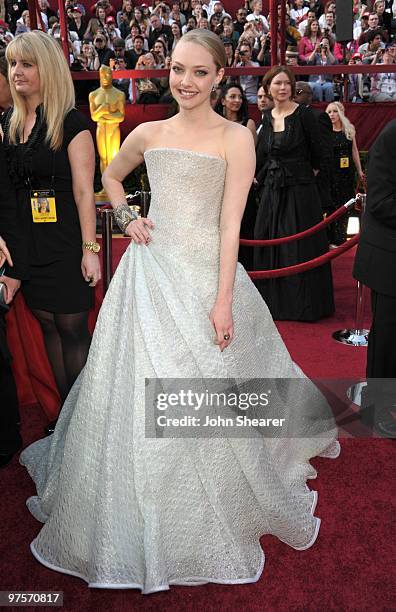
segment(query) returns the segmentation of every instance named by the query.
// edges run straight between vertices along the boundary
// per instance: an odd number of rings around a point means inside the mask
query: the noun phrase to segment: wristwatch
[[[96,254],[99,252],[101,247],[100,246],[97,242],[90,241],[88,242],[83,242],[82,245],[83,248],[91,251]]]

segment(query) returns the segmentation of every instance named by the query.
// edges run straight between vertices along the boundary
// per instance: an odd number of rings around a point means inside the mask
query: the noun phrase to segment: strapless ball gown
[[[263,300],[241,265],[237,266],[233,299],[235,339],[222,354],[214,343],[214,332],[208,316],[216,296],[219,270],[219,222],[227,166],[226,161],[213,155],[162,147],[144,152],[152,193],[150,217],[155,225],[149,247],[131,243],[117,268],[99,314],[87,362],[64,404],[54,434],[32,444],[22,452],[20,460],[36,483],[37,494],[26,502],[31,513],[44,524],[30,547],[36,559],[49,568],[84,579],[91,587],[114,588],[140,588],[144,594],[164,590],[175,584],[191,585],[207,582],[231,584],[253,582],[259,579],[264,566],[264,554],[259,541],[261,535],[272,534],[296,549],[307,549],[316,540],[320,522],[314,515],[317,494],[306,486],[306,480],[317,476],[308,459],[318,455],[336,458],[339,452],[334,424],[325,436],[299,439],[178,438],[150,439],[145,437],[145,378],[305,378],[288,353]],[[303,410],[303,403],[322,400],[311,382],[312,394],[283,408],[285,412]]]

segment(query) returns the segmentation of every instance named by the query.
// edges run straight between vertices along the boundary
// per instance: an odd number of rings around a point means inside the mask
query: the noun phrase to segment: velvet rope
[[[252,280],[284,277],[293,275],[299,273],[305,272],[325,264],[342,254],[357,244],[359,240],[360,234],[358,234],[338,247],[322,255],[307,262],[300,263],[295,265],[283,268],[270,270],[258,271],[250,271],[248,274]]]
[[[345,204],[340,207],[329,216],[317,224],[299,233],[289,236],[272,239],[262,240],[240,239],[240,246],[250,246],[254,247],[263,246],[273,246],[287,243],[305,238],[319,231],[345,214],[356,200],[355,198],[350,200]]]

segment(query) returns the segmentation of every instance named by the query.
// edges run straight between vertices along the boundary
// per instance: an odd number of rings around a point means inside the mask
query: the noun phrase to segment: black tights
[[[85,364],[88,355],[91,339],[88,328],[88,311],[70,314],[60,314],[34,309],[33,314],[39,321],[43,334],[48,357],[51,365],[62,403],[66,398],[71,387]]]

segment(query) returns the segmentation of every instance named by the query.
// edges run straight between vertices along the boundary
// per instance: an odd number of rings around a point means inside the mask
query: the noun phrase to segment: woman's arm
[[[147,147],[147,133],[158,133],[158,122],[148,122],[140,125],[131,132],[125,140],[122,145],[119,152],[104,172],[102,178],[102,183],[109,197],[111,204],[115,209],[121,206],[125,206],[127,203],[122,182],[124,178],[144,161],[144,152]],[[155,225],[147,218],[141,218],[130,222],[124,231],[136,242],[140,244],[146,244],[151,240],[150,235],[145,226],[152,229]]]
[[[250,131],[251,132],[253,137],[254,143],[256,146],[257,138],[256,125],[252,119],[248,119],[247,126],[246,126]]]
[[[96,242],[96,213],[93,188],[95,165],[95,152],[92,137],[88,130],[83,130],[76,135],[68,145],[68,156],[71,169],[72,179],[72,189],[78,212],[82,237],[82,242]],[[83,249],[82,262],[81,266],[83,276],[86,281],[91,281],[91,286],[95,286],[101,277],[99,259],[98,255],[86,249]]]
[[[352,155],[353,159],[359,178],[362,179],[364,178],[364,174],[362,170],[360,157],[359,152],[356,141],[356,137],[354,135],[352,143]]]
[[[217,335],[216,342],[222,352],[232,340],[234,331],[233,329],[232,310],[233,289],[238,255],[240,226],[249,191],[253,180],[255,169],[255,151],[253,139],[249,130],[232,122],[225,130],[224,140],[227,168],[223,201],[220,219],[220,257],[218,290],[216,300],[209,317]],[[223,339],[225,334],[231,337],[227,340]]]

